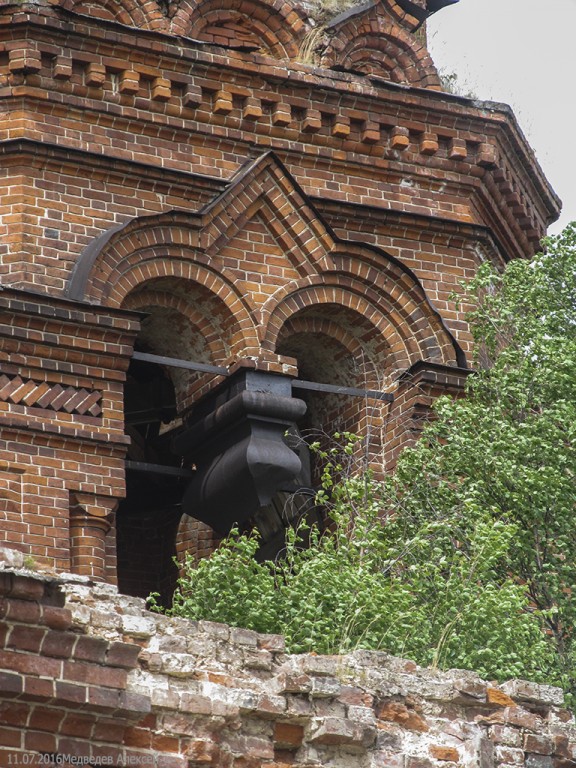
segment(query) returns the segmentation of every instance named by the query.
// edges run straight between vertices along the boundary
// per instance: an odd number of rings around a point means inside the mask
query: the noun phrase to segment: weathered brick
[[[19,575],[9,572],[4,572],[0,571],[0,594],[5,595],[21,600],[40,601],[44,594],[44,582],[32,578]]]
[[[53,733],[57,733],[63,720],[65,715],[64,711],[56,709],[50,709],[46,707],[35,707],[32,711],[28,723],[28,727],[35,730],[46,731]]]
[[[69,658],[78,639],[73,633],[54,631],[48,631],[44,637],[41,646],[41,653],[49,656],[63,658]]]
[[[430,755],[435,759],[440,761],[453,762],[458,762],[460,757],[459,751],[456,748],[433,744],[429,748]]]
[[[54,630],[64,631],[70,628],[72,624],[72,612],[68,609],[55,606],[46,605],[42,607],[42,623]]]
[[[312,721],[307,739],[311,743],[321,745],[339,745],[362,744],[365,737],[365,732],[363,728],[357,724],[345,719],[334,717],[327,717],[323,718],[317,718]]]
[[[157,764],[158,768],[188,768],[188,760],[185,756],[169,755],[159,755],[157,758]]]
[[[551,738],[534,734],[526,734],[524,738],[524,742],[523,746],[525,751],[529,753],[535,753],[545,755],[551,755],[553,752],[553,744]]]
[[[56,681],[55,686],[56,695],[59,700],[67,704],[80,705],[84,704],[87,700],[88,690],[86,686],[77,684],[60,681]]]
[[[138,645],[122,643],[111,643],[106,653],[106,663],[109,665],[129,669],[136,668],[138,661],[138,656],[141,650]]]
[[[74,659],[81,661],[91,662],[100,664],[104,662],[109,644],[101,638],[89,636],[79,636],[74,649]]]
[[[526,757],[525,764],[526,768],[553,768],[554,763],[551,757],[538,754],[528,754]]]
[[[216,744],[212,741],[200,739],[193,739],[188,745],[186,751],[189,761],[195,765],[210,765],[216,760],[218,748]]]
[[[516,704],[512,698],[508,695],[502,691],[496,688],[488,687],[486,691],[487,702],[494,705],[506,707],[511,706],[515,706]]]
[[[410,709],[403,703],[396,701],[383,701],[375,706],[375,711],[376,717],[382,720],[394,722],[409,730],[420,732],[425,732],[429,730],[429,726],[424,718],[415,711]]]
[[[14,673],[0,671],[0,689],[3,697],[9,698],[17,696],[23,691],[23,679],[21,675]]]
[[[288,723],[276,722],[274,729],[274,741],[279,747],[287,749],[298,749],[302,744],[304,737],[304,728],[299,725]]]
[[[92,685],[99,685],[111,688],[125,688],[127,675],[125,670],[117,668],[103,667],[77,661],[64,662],[62,670],[62,676],[65,681],[84,683]]]
[[[137,713],[147,713],[151,711],[151,703],[149,695],[140,694],[129,691],[121,691],[119,695],[118,706],[122,710],[136,714]]]

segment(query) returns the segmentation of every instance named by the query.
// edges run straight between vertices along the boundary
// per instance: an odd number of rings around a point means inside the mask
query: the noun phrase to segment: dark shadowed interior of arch
[[[366,389],[380,389],[390,360],[389,350],[385,341],[368,319],[353,311],[340,306],[328,304],[302,310],[290,319],[283,327],[277,347],[277,353],[296,358],[300,378],[314,382]],[[341,395],[300,391],[298,395],[307,401],[308,409],[302,424],[302,430],[324,435],[328,437],[336,431],[356,431],[362,412],[362,400]]]
[[[117,511],[117,540],[119,589],[124,593],[144,597],[157,590],[166,604],[170,601],[178,571],[174,561],[178,548],[178,532],[182,516],[182,498],[191,471],[182,465],[182,457],[173,452],[172,439],[180,428],[182,411],[188,401],[188,393],[201,385],[202,374],[132,359],[125,384],[125,430],[131,441],[127,457],[126,480],[127,492]],[[146,305],[144,292],[139,298],[133,297],[130,305],[145,313],[136,346],[136,351],[202,362],[210,362],[204,338],[182,313],[173,307]]]
[[[120,503],[116,518],[117,538],[118,574],[119,589],[124,593],[144,597],[153,591],[160,591],[165,598],[171,594],[177,573],[172,561],[176,553],[175,538],[181,515],[181,500],[186,478],[153,469],[160,466],[177,473],[180,459],[171,452],[170,425],[177,414],[174,386],[162,366],[133,360],[129,369],[125,386],[125,430],[131,441],[127,456],[126,481],[126,498]]]
[[[384,333],[366,316],[346,307],[334,304],[325,304],[305,308],[291,317],[282,328],[276,352],[297,359],[299,379],[361,390],[387,391],[397,373],[395,357]],[[360,437],[361,441],[354,455],[359,463],[367,461],[376,471],[382,460],[385,431],[389,416],[388,404],[380,400],[362,396],[299,390],[296,394],[307,402],[307,413],[298,426],[302,435],[309,440],[318,441],[324,449],[337,444],[333,437],[337,433],[349,432]],[[320,481],[320,463],[312,457],[312,477],[315,484]]]
[[[359,377],[358,364],[345,346],[335,339],[321,332],[299,332],[286,338],[278,347],[278,353],[295,358],[298,366],[299,378],[320,383],[333,384],[344,386],[355,386]],[[326,432],[328,425],[338,421],[337,414],[341,412],[345,404],[341,396],[331,394],[302,391],[298,394],[307,402],[307,412],[300,426],[304,433]]]
[[[129,369],[125,390],[125,430],[131,440],[126,471],[127,494],[117,512],[118,578],[121,592],[143,597],[154,591],[160,593],[163,604],[169,605],[178,573],[174,558],[182,563],[185,552],[197,559],[211,553],[219,540],[218,528],[194,517],[190,506],[182,505],[188,486],[199,471],[193,462],[202,460],[174,452],[173,439],[194,426],[205,401],[203,396],[210,398],[219,379],[212,374],[133,359]],[[149,282],[128,297],[125,306],[144,314],[136,346],[138,352],[195,363],[223,366],[228,347],[228,340],[234,331],[234,324],[217,299],[192,281],[163,278]],[[262,551],[262,557],[273,556],[283,545],[284,517],[287,513],[291,521],[300,511],[301,503],[278,497],[269,508],[254,509],[254,517],[244,523],[246,527],[259,527],[267,545]],[[220,376],[220,385],[225,386],[227,381]]]
[[[126,433],[131,437],[126,475],[128,496],[120,504],[117,516],[118,572],[120,589],[126,593],[145,597],[152,591],[159,591],[165,604],[169,603],[178,571],[172,560],[186,551],[199,556],[209,554],[218,537],[200,513],[196,520],[189,507],[184,511],[182,501],[194,476],[201,477],[190,462],[203,466],[201,457],[188,456],[188,464],[183,465],[182,453],[174,453],[173,438],[194,427],[196,417],[213,395],[214,376],[138,360],[132,360],[125,389]],[[387,341],[368,318],[339,304],[325,304],[300,310],[284,324],[276,352],[297,359],[299,378],[313,382],[363,389],[380,389],[378,377],[390,359]],[[131,294],[126,306],[144,313],[136,349],[141,352],[198,363],[222,364],[232,325],[216,304],[210,305],[198,285],[159,278]],[[297,444],[301,436],[328,444],[331,435],[338,431],[365,433],[370,408],[364,398],[316,391],[295,390],[293,395],[306,401],[307,413],[296,426],[289,446],[299,454],[304,468],[297,481],[298,489],[280,488],[271,503],[257,509],[243,524],[245,528],[258,527],[263,538],[261,557],[275,557],[283,547],[286,528],[305,515],[310,522],[318,520],[312,493],[317,482],[308,451]]]

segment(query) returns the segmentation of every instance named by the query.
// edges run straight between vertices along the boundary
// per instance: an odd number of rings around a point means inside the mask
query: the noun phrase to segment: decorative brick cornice
[[[378,77],[363,77],[221,48],[191,41],[179,46],[172,37],[155,32],[129,29],[85,17],[75,17],[74,32],[65,24],[68,63],[55,53],[65,27],[55,13],[41,7],[36,13],[15,14],[9,29],[0,27],[4,47],[14,62],[32,62],[31,66],[15,65],[0,96],[27,100],[38,123],[37,133],[46,139],[41,116],[52,102],[65,103],[80,125],[89,113],[116,117],[118,129],[130,136],[137,130],[156,134],[161,124],[175,147],[215,139],[246,155],[252,143],[274,148],[288,164],[298,155],[300,165],[310,163],[332,167],[344,160],[350,169],[356,165],[370,167],[376,178],[397,170],[427,184],[433,179],[449,187],[466,198],[478,197],[475,207],[510,253],[536,251],[547,224],[558,216],[559,202],[544,177],[508,106],[471,100],[420,88],[407,89]],[[153,147],[146,160],[152,165],[161,161],[163,167],[182,166],[183,159],[155,158]],[[149,45],[162,52],[161,67],[150,66]],[[53,129],[50,141],[67,146],[67,136]],[[29,121],[19,135],[31,135]],[[109,147],[106,154],[114,160],[115,148]],[[143,161],[146,156],[133,152],[133,159]],[[91,147],[87,129],[85,150]]]

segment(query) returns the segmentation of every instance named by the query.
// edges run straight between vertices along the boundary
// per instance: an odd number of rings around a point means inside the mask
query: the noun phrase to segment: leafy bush
[[[368,470],[350,471],[354,437],[339,435],[342,444],[321,455],[325,465],[319,500],[332,522],[327,530],[291,531],[283,557],[274,562],[255,563],[256,538],[233,532],[214,556],[185,571],[171,611],[175,614],[226,622],[263,631],[284,634],[291,651],[340,652],[359,647],[385,650],[429,666],[472,668],[489,679],[520,677],[562,685],[573,696],[576,691],[574,624],[576,613],[576,539],[574,478],[576,474],[576,228],[570,225],[562,235],[547,242],[548,252],[529,261],[515,261],[500,275],[485,264],[467,290],[475,308],[470,318],[478,352],[478,372],[470,377],[466,399],[439,399],[434,417],[415,446],[403,452],[394,476],[378,482]],[[301,545],[305,536],[311,541],[308,549]]]

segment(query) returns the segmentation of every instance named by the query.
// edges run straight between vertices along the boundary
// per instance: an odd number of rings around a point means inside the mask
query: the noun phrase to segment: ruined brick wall
[[[323,766],[368,768],[570,768],[576,765],[576,728],[572,714],[563,709],[561,690],[517,680],[500,685],[483,681],[470,671],[442,672],[418,668],[414,663],[381,653],[360,651],[342,656],[288,655],[280,638],[213,623],[172,619],[147,613],[142,600],[119,595],[113,586],[93,583],[85,577],[48,577],[17,569],[22,555],[3,552],[4,568],[0,573],[0,760],[2,766],[86,764],[120,766],[247,768],[319,768]]]

